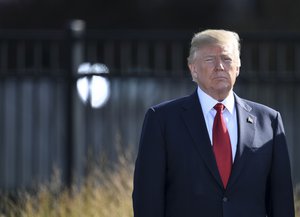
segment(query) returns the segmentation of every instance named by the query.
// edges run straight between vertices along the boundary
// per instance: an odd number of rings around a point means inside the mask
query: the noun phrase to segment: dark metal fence
[[[48,181],[56,167],[60,172],[64,182],[79,181],[84,177],[88,159],[104,159],[112,163],[122,154],[129,152],[135,157],[141,126],[145,111],[149,106],[162,101],[191,93],[195,88],[186,66],[186,61],[189,45],[193,32],[163,31],[82,31],[73,31],[0,31],[0,189],[5,190],[32,187],[39,183]],[[300,137],[297,124],[300,120],[297,110],[300,106],[299,96],[300,92],[300,35],[290,33],[242,34],[242,69],[235,90],[240,96],[261,102],[279,110],[282,114],[286,129],[293,172],[294,183],[300,182],[300,148],[298,144]],[[81,75],[76,74],[79,64],[84,62],[106,64],[110,70],[108,77],[110,84],[110,98],[103,108],[94,109],[80,101],[76,88],[76,81]]]

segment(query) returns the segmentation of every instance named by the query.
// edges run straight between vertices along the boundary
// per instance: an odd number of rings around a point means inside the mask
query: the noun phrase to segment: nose
[[[217,70],[224,70],[224,65],[221,59],[219,58],[217,58],[216,61],[216,65],[215,66]]]

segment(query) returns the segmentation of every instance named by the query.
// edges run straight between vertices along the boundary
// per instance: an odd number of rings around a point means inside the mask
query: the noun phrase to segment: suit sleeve
[[[271,172],[269,181],[270,185],[270,196],[269,194],[270,202],[269,213],[269,217],[295,217],[294,205],[293,192],[293,188],[291,178],[291,174],[290,163],[288,153],[286,140],[282,120],[280,114],[278,113],[274,124],[275,128],[274,138],[273,155],[273,159]]]
[[[138,155],[136,161],[134,175],[133,205],[134,217],[164,217],[165,209],[165,194],[166,160],[166,155],[163,132],[161,122],[162,120],[158,118],[158,114],[154,109],[150,109],[146,114],[144,121],[140,139]]]

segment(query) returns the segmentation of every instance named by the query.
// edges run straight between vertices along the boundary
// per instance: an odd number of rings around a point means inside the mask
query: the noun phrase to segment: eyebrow
[[[224,53],[226,54],[222,54],[219,56],[224,57],[232,57],[235,55],[228,53]],[[210,58],[218,56],[219,55],[207,54],[209,55],[204,55],[203,58]]]

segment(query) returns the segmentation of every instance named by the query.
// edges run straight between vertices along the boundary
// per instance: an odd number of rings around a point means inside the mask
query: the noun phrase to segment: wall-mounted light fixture
[[[90,104],[92,108],[98,108],[102,107],[106,103],[109,98],[110,94],[110,83],[108,79],[101,75],[109,73],[109,69],[106,65],[98,63],[91,64],[86,62],[79,65],[78,72],[81,76],[77,81],[77,91],[79,96],[83,103]]]

